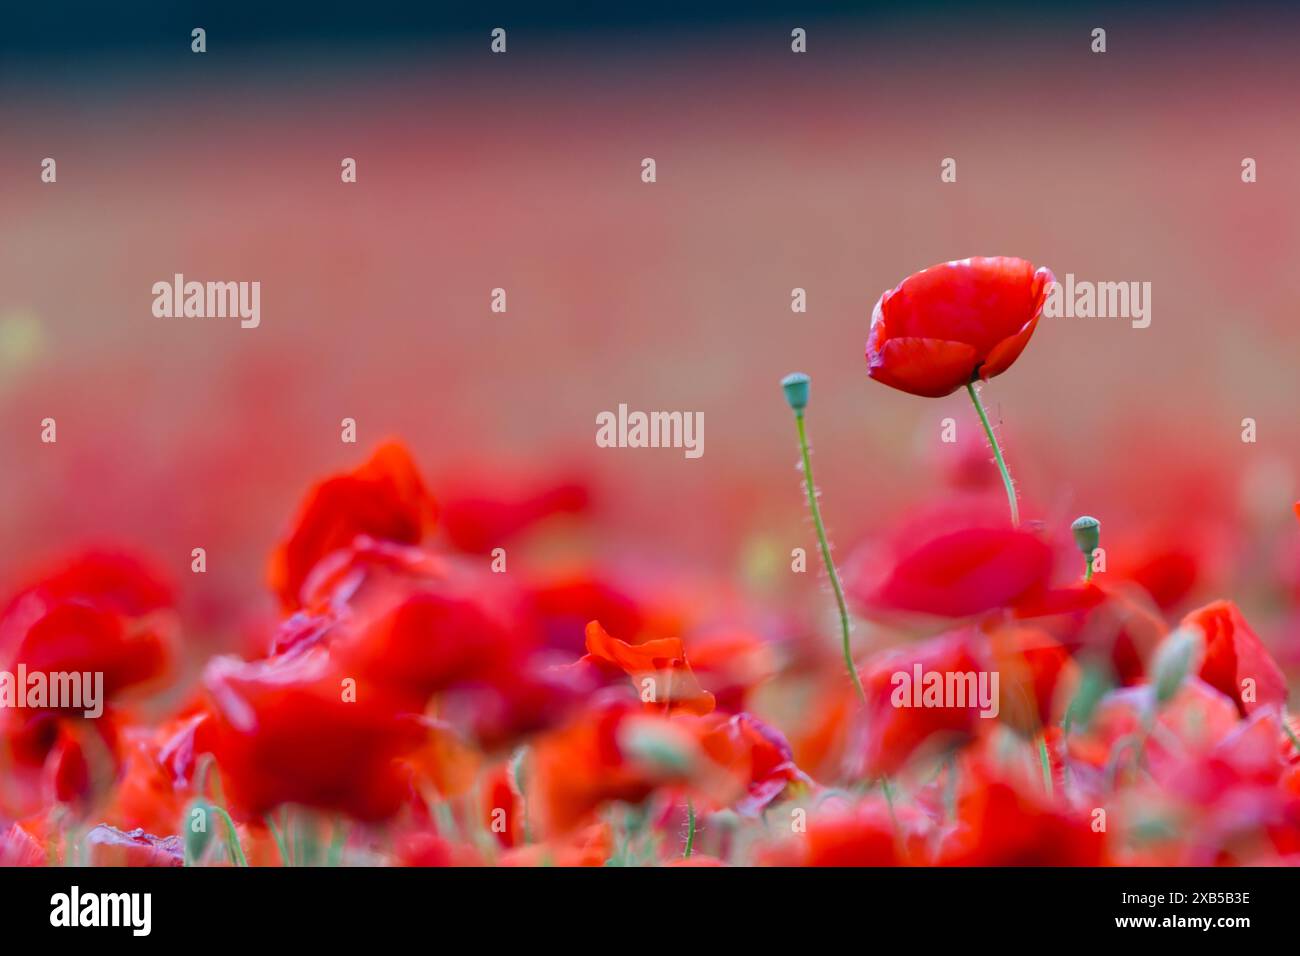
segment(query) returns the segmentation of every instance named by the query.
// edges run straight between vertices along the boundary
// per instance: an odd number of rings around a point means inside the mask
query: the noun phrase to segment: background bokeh
[[[176,575],[194,639],[231,647],[245,615],[272,608],[264,586],[266,556],[311,480],[354,463],[387,435],[407,440],[433,486],[526,489],[532,481],[578,477],[593,487],[595,509],[582,546],[601,557],[742,579],[759,557],[814,546],[798,484],[793,426],[776,381],[796,367],[813,375],[810,425],[830,528],[841,550],[880,532],[911,507],[946,493],[954,450],[939,444],[941,419],[956,417],[964,441],[982,442],[963,394],[931,402],[868,381],[862,353],[872,305],[883,290],[930,263],[970,255],[1017,255],[1086,280],[1152,282],[1152,326],[1111,319],[1045,319],[1018,365],[986,388],[1030,517],[1062,526],[1082,511],[1098,515],[1120,562],[1128,531],[1177,535],[1212,515],[1231,535],[1208,534],[1200,600],[1230,589],[1275,650],[1296,632],[1276,594],[1296,586],[1291,503],[1300,485],[1297,401],[1300,188],[1293,17],[1283,9],[1249,8],[1230,18],[1196,7],[1045,12],[1016,4],[991,17],[935,4],[897,11],[829,6],[800,16],[760,5],[747,16],[597,11],[546,17],[522,4],[492,10],[326,5],[239,13],[160,3],[109,13],[88,8],[5,10],[0,39],[0,582],[9,593],[40,563],[92,541],[144,550]],[[189,278],[262,282],[262,324],[153,317],[151,285],[179,271]],[[618,406],[705,412],[705,454],[596,448],[595,415]],[[187,574],[194,546],[209,551],[207,577]],[[488,30],[509,29],[508,55],[489,53]],[[808,55],[790,53],[790,27],[809,29]],[[358,420],[359,446],[339,442],[341,418]],[[208,53],[189,53],[190,27],[207,28]],[[342,157],[357,158],[359,183],[339,183]],[[1093,26],[1108,29],[1107,54],[1089,52]],[[508,290],[508,314],[489,311],[490,289]],[[57,418],[58,444],[41,444],[39,422]],[[1242,157],[1258,160],[1259,182],[1241,183]],[[791,288],[807,289],[808,313],[790,312]],[[942,158],[957,159],[958,182],[939,182]],[[58,160],[57,185],[38,178],[45,156]],[[1242,418],[1258,421],[1258,443],[1240,442]],[[641,183],[640,160],[657,160],[658,183]]]

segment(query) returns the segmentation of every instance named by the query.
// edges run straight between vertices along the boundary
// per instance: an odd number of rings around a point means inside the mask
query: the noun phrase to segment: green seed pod
[[[1094,551],[1098,548],[1100,539],[1100,523],[1096,518],[1086,515],[1078,518],[1072,523],[1071,528],[1076,544],[1085,556],[1091,557]]]
[[[809,400],[810,378],[806,373],[795,372],[786,376],[780,381],[784,390],[787,402],[796,413],[802,412]]]

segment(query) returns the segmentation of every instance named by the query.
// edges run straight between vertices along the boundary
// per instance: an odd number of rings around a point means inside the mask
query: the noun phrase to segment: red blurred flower
[[[970,526],[950,530],[932,529],[881,553],[868,553],[853,560],[846,572],[846,591],[861,613],[869,617],[890,617],[901,613],[946,618],[963,618],[1006,607],[1037,594],[1047,586],[1053,567],[1052,548],[1031,532],[1008,527]]]
[[[1122,560],[1117,560],[1111,570],[1111,574],[1129,579],[1143,588],[1162,611],[1168,611],[1176,607],[1195,590],[1201,578],[1202,550],[1166,537],[1164,546],[1152,545],[1142,551],[1114,550]]]
[[[778,731],[749,714],[736,714],[724,719],[719,715],[710,719],[718,724],[701,737],[701,746],[713,761],[737,776],[743,783],[745,794],[729,805],[743,816],[757,816],[771,803],[781,797],[792,784],[812,785],[812,780],[795,765],[790,744]]]
[[[971,635],[963,633],[944,636],[884,653],[872,661],[862,679],[866,694],[864,739],[861,755],[863,774],[870,779],[894,773],[923,745],[939,747],[963,744],[974,734],[980,720],[978,700],[968,700],[965,706],[951,706],[952,701],[940,701],[940,706],[911,706],[915,669],[918,664],[922,673],[976,673],[984,669],[971,650]],[[902,699],[903,706],[896,705],[896,699]],[[906,676],[906,684],[896,675]]]
[[[90,603],[129,617],[142,617],[150,612],[172,606],[174,599],[172,588],[156,571],[138,558],[122,552],[107,550],[90,550],[77,555],[48,571],[34,584],[23,590],[4,611],[6,619],[20,603],[36,595],[46,607],[66,601]]]
[[[1091,656],[1107,663],[1119,684],[1131,685],[1145,680],[1147,662],[1155,648],[1168,632],[1167,626],[1145,595],[1133,592],[1133,587],[1101,585],[1095,582],[1050,590],[1018,602],[1014,610],[1017,618],[1035,620],[1035,624],[1050,633],[1072,653],[1082,659]]]
[[[1205,634],[1204,655],[1200,673],[1202,679],[1234,700],[1243,716],[1261,706],[1286,704],[1287,688],[1283,674],[1258,637],[1249,626],[1235,604],[1230,601],[1217,601],[1189,613],[1183,620],[1183,626],[1195,626]]]
[[[446,867],[478,866],[483,864],[482,856],[473,846],[456,844],[435,833],[419,832],[404,835],[398,841],[396,848],[397,863],[402,866],[431,868]]]
[[[487,774],[484,780],[482,803],[482,824],[502,848],[510,848],[524,843],[526,807],[518,792],[513,778],[514,763],[501,763]]]
[[[791,812],[803,825],[794,829],[794,834],[759,846],[755,862],[768,866],[840,867],[898,866],[921,862],[926,858],[934,829],[933,821],[925,811],[914,805],[899,803],[892,807],[881,797],[872,795],[855,804],[838,797],[828,797],[808,807],[794,807]]]
[[[592,620],[600,620],[610,631],[622,635],[625,640],[638,640],[647,628],[649,614],[635,598],[619,587],[593,573],[574,573],[532,586],[527,592],[529,615],[540,627],[545,645],[556,649],[581,652],[585,625]]]
[[[165,670],[168,654],[165,644],[154,627],[136,625],[112,611],[84,604],[66,603],[54,607],[32,625],[19,644],[14,656],[14,666],[24,665],[29,673],[83,672],[102,673],[104,699],[112,699],[126,688],[152,680]]]
[[[631,678],[638,694],[653,707],[662,706],[665,712],[684,711],[701,715],[709,713],[715,708],[714,696],[701,687],[685,657],[681,640],[676,638],[661,638],[634,645],[614,638],[605,632],[598,621],[590,621],[586,627],[586,642],[588,653],[578,663],[596,667],[608,674],[624,673]]]
[[[1094,832],[1090,815],[1047,804],[1005,781],[989,778],[986,772],[976,767],[969,770],[964,780],[964,791],[958,798],[956,824],[939,849],[936,863],[949,866],[1098,866],[1105,861],[1105,833]]]
[[[847,812],[814,813],[808,821],[805,844],[799,864],[812,867],[898,866],[905,862],[887,808],[867,806]]]
[[[351,472],[329,478],[312,487],[301,506],[292,530],[272,555],[269,572],[270,585],[287,610],[300,607],[302,584],[320,559],[336,550],[351,545],[358,535],[404,544],[418,544],[433,526],[436,515],[436,505],[425,489],[413,459],[402,443],[390,442],[380,446],[368,461]]]
[[[409,771],[402,762],[428,739],[425,725],[390,695],[357,681],[354,698],[345,694],[345,675],[336,670],[324,648],[314,648],[297,655],[250,663],[224,656],[210,661],[203,675],[214,717],[204,729],[204,743],[216,758],[231,805],[247,817],[257,819],[283,802],[341,811],[362,820],[379,820],[395,814],[409,793]]]
[[[193,779],[196,741],[199,728],[210,718],[206,711],[191,709],[181,716],[155,727],[135,726],[126,728],[121,735],[121,769],[109,799],[99,812],[98,819],[122,830],[143,829],[150,832],[166,832],[176,827],[186,804],[194,794]]]
[[[1063,689],[1071,681],[1074,665],[1068,651],[1045,631],[1024,627],[995,628],[988,636],[989,668],[999,674],[999,720],[1030,736],[1055,725],[1063,702]]]
[[[472,594],[459,594],[445,588],[443,594],[424,590],[409,597],[393,611],[353,638],[344,634],[331,644],[344,671],[402,694],[407,701],[420,709],[432,694],[461,683],[486,681],[519,665],[529,652],[524,635],[512,628],[507,617]]]
[[[529,821],[536,819],[539,832],[548,836],[563,835],[588,822],[594,810],[609,801],[640,803],[661,786],[686,783],[699,768],[701,757],[697,727],[693,723],[651,714],[620,701],[599,706],[537,741],[529,760],[531,781],[527,787]]]
[[[308,575],[299,592],[302,607],[310,613],[321,616],[345,614],[355,624],[363,625],[382,616],[415,591],[430,583],[445,581],[457,569],[450,560],[419,548],[380,540],[360,534],[348,546],[334,551],[320,560]]]
[[[102,672],[104,698],[112,699],[128,688],[153,681],[164,673],[170,658],[169,625],[158,613],[171,604],[172,591],[157,574],[135,558],[111,552],[88,552],[69,561],[13,597],[0,620],[0,659],[11,672],[21,663],[30,672]]]
[[[615,850],[614,832],[608,822],[600,821],[553,840],[532,843],[514,848],[504,853],[497,861],[498,865],[510,867],[541,866],[570,867],[599,867],[605,865]]]
[[[142,562],[113,551],[87,551],[56,568],[12,598],[0,623],[0,665],[5,670],[50,675],[60,671],[103,676],[99,717],[85,717],[91,703],[66,709],[21,709],[0,713],[0,750],[11,759],[14,772],[0,781],[8,792],[0,795],[28,807],[37,792],[43,800],[72,804],[84,813],[107,797],[120,768],[119,716],[111,706],[122,693],[159,680],[169,663],[171,618],[165,608],[173,598],[169,586]]]
[[[1051,271],[1014,257],[967,258],[935,265],[909,277],[875,303],[866,351],[870,377],[906,392],[927,397],[943,397],[977,379],[986,380],[1005,371],[1023,351],[1034,330],[1053,277]]]
[[[276,632],[272,653],[293,653],[312,646],[327,646],[340,668],[401,698],[407,707],[419,711],[437,693],[439,714],[488,748],[514,743],[517,736],[562,722],[585,687],[544,656],[529,602],[508,575],[491,573],[485,564],[439,558],[420,549],[362,537],[320,561],[300,590],[304,603],[313,610],[293,614]]]
[[[752,689],[771,677],[777,670],[776,655],[771,644],[750,630],[719,629],[693,633],[685,639],[684,645],[688,645],[691,665],[702,686],[714,695],[718,709],[737,713],[745,708],[745,699]]]

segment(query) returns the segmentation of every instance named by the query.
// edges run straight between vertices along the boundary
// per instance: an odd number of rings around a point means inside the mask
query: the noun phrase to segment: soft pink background
[[[1032,517],[1058,523],[1090,510],[1115,534],[1168,509],[1227,508],[1249,533],[1274,541],[1293,532],[1300,431],[1296,418],[1300,128],[1293,120],[1300,63],[1281,37],[1154,25],[1112,31],[1106,56],[1088,52],[1089,23],[1082,20],[969,34],[937,25],[909,39],[813,28],[807,57],[790,55],[785,33],[729,34],[647,43],[632,35],[515,47],[507,59],[460,51],[362,61],[196,58],[179,76],[89,71],[7,91],[0,106],[0,576],[5,592],[38,563],[86,541],[119,541],[157,556],[217,630],[263,603],[264,559],[309,481],[357,461],[384,436],[404,436],[430,476],[517,483],[538,475],[586,475],[597,491],[595,550],[734,577],[757,541],[813,547],[797,482],[794,430],[776,381],[794,368],[814,376],[810,423],[828,518],[842,550],[942,489],[940,419],[976,426],[963,394],[931,402],[869,382],[861,353],[873,301],[909,273],[945,258],[1016,254],[1081,279],[1152,282],[1153,325],[1134,331],[1125,320],[1045,319],[1020,362],[986,389]],[[262,282],[262,327],[243,331],[234,320],[154,319],[150,286],[178,271],[190,278]],[[595,414],[618,406],[705,412],[705,455],[596,448]],[[188,574],[190,548],[203,545],[212,570],[200,584]],[[359,421],[359,447],[339,443],[343,417]],[[359,184],[339,183],[341,157],[358,159]],[[58,159],[58,185],[38,181],[42,157]],[[39,421],[58,419],[58,445],[40,444]],[[508,314],[488,311],[494,286],[508,289]],[[957,158],[958,183],[939,182],[940,159]],[[793,286],[808,289],[808,314],[790,313]],[[1244,416],[1258,419],[1258,444],[1238,440]],[[1259,161],[1259,183],[1239,181],[1244,156]],[[658,160],[658,183],[640,183],[642,157]]]

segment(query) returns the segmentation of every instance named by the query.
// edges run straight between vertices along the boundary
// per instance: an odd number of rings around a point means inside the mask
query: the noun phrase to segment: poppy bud
[[[1099,545],[1100,531],[1100,523],[1096,518],[1085,515],[1074,520],[1071,527],[1075,542],[1085,556],[1090,558]]]
[[[784,377],[781,382],[788,404],[797,414],[801,414],[809,400],[810,378],[806,373],[794,372]]]
[[[201,860],[212,838],[212,828],[216,823],[211,805],[205,799],[197,798],[185,809],[183,822],[186,856],[189,862],[193,864]]]
[[[1155,651],[1151,669],[1157,705],[1163,705],[1173,698],[1189,673],[1198,668],[1203,646],[1203,636],[1192,628],[1179,628],[1169,635]]]

